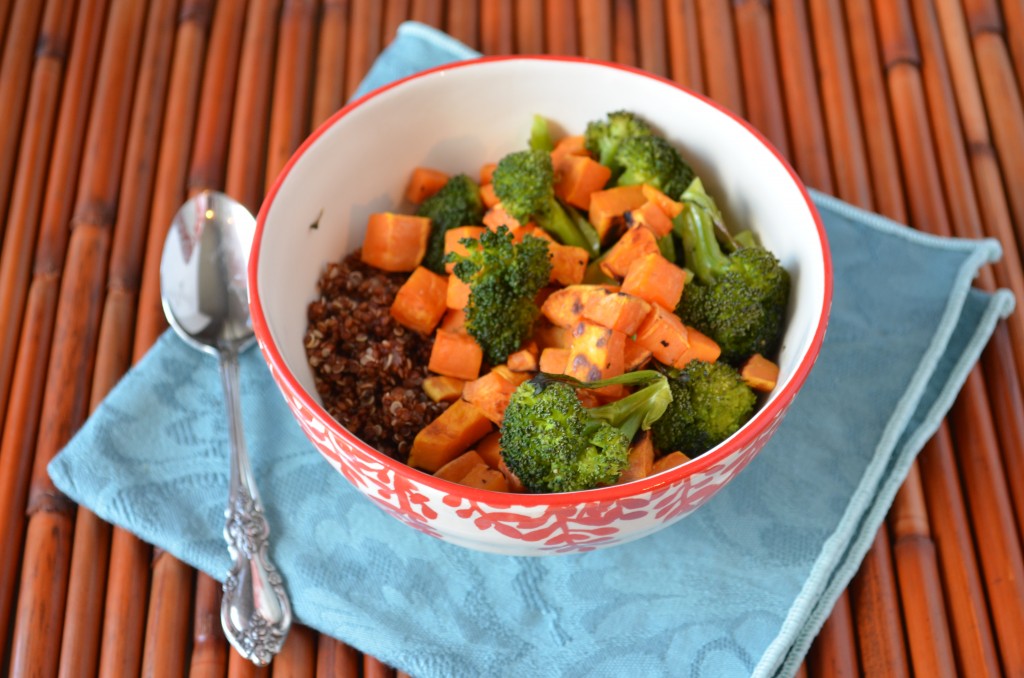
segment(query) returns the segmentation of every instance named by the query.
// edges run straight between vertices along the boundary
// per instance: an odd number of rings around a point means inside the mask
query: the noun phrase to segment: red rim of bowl
[[[754,127],[721,105],[670,80],[630,66],[580,57],[540,55],[536,56],[487,56],[438,66],[392,82],[368,93],[344,106],[316,129],[293,154],[275,180],[259,210],[248,270],[252,322],[264,356],[276,374],[334,434],[375,457],[387,468],[443,492],[453,491],[472,500],[494,505],[513,506],[564,505],[585,502],[611,501],[649,492],[675,483],[707,469],[738,450],[751,444],[760,433],[759,424],[767,425],[787,407],[806,379],[818,355],[825,334],[832,295],[832,263],[824,226],[804,184],[782,154]],[[739,123],[772,153],[798,187],[815,222],[823,258],[824,288],[818,326],[807,351],[790,380],[779,393],[731,438],[718,447],[684,464],[651,476],[624,484],[573,492],[525,494],[500,492],[467,487],[437,478],[377,451],[339,423],[299,383],[274,343],[260,302],[257,275],[263,231],[268,212],[281,186],[295,164],[328,128],[364,103],[408,82],[424,78],[436,73],[504,61],[569,62],[614,69],[650,79],[680,90],[698,99]]]

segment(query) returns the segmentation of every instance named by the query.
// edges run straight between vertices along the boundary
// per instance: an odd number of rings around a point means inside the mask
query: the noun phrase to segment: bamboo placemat
[[[166,328],[159,304],[157,266],[165,229],[185,196],[204,187],[226,190],[255,211],[267,186],[305,135],[343,104],[399,23],[409,18],[439,27],[484,53],[573,53],[636,65],[707,94],[752,121],[779,148],[809,185],[928,232],[1000,239],[1006,256],[978,278],[981,288],[1007,287],[1024,301],[1024,190],[1024,2],[1007,0],[408,0],[0,0],[0,247],[0,640],[0,671],[16,675],[188,675],[387,676],[395,673],[375,659],[299,626],[270,668],[256,670],[229,650],[219,628],[219,584],[69,502],[51,485],[44,468],[105,394]],[[1024,675],[1024,314],[1019,310],[1000,326],[949,415],[913,468],[858,575],[837,604],[801,669],[803,676]]]

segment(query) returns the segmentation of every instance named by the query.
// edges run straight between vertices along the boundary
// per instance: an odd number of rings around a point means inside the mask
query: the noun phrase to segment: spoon
[[[291,608],[282,579],[268,556],[269,531],[249,461],[242,428],[239,394],[239,354],[254,342],[248,307],[246,267],[255,229],[255,219],[245,207],[224,194],[206,190],[186,202],[177,212],[165,241],[160,267],[162,306],[170,325],[188,345],[218,357],[227,404],[231,446],[230,486],[224,534],[233,563],[224,584],[221,611],[222,626],[230,643],[241,655],[258,666],[266,665],[282,647],[292,621]]]

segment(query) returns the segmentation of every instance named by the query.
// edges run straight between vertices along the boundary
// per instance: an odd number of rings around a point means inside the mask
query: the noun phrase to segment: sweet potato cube
[[[613,377],[624,373],[624,347],[626,334],[584,320],[579,322],[573,330],[573,340],[569,350],[565,373],[584,381],[591,381]]]
[[[587,155],[563,155],[558,164],[554,166],[556,178],[554,189],[556,196],[569,205],[585,210],[590,208],[591,196],[596,192],[602,190],[611,178],[612,170]]]
[[[456,401],[418,433],[413,442],[408,461],[409,465],[432,473],[468,449],[476,442],[492,430],[492,422],[475,406],[461,399]]]
[[[419,265],[425,255],[431,226],[430,218],[388,212],[372,214],[369,218],[361,252],[361,259],[364,263],[388,272],[411,272]]]
[[[440,478],[454,482],[458,482],[471,470],[476,466],[486,463],[480,455],[474,450],[468,450],[445,464],[434,473],[434,476]]]
[[[641,227],[649,229],[658,238],[668,235],[672,230],[673,226],[672,221],[658,205],[649,200],[642,205],[628,212],[624,216],[625,223],[630,227]]]
[[[580,284],[584,278],[589,258],[588,252],[582,248],[550,242],[548,246],[552,266],[550,276],[550,280],[564,286]]]
[[[398,291],[390,308],[390,315],[400,324],[422,334],[428,334],[433,331],[446,311],[447,279],[421,266],[416,268]]]
[[[490,209],[499,203],[500,201],[496,194],[494,187],[492,183],[485,183],[480,186],[479,192],[481,201],[486,209]]]
[[[454,309],[448,308],[438,327],[448,332],[466,334],[467,332],[465,325],[466,321],[464,308]]]
[[[642,434],[630,447],[628,457],[628,464],[621,474],[617,482],[619,484],[645,478],[652,473],[654,461],[654,448],[651,435],[649,431]]]
[[[642,369],[652,356],[652,352],[641,345],[629,336],[627,336],[624,348],[624,371],[628,372]]]
[[[647,199],[643,193],[642,187],[638,185],[609,188],[593,192],[590,197],[588,216],[589,220],[597,232],[603,243],[615,229],[615,224],[622,221],[623,216],[626,212],[641,206]]]
[[[446,305],[448,309],[464,310],[468,303],[470,294],[470,287],[453,273],[448,276],[446,292]]]
[[[435,402],[453,402],[461,396],[464,387],[465,381],[457,378],[441,375],[432,375],[427,377],[423,380],[422,387],[425,393]]]
[[[439,374],[458,378],[468,381],[473,380],[478,377],[483,358],[483,350],[470,335],[447,332],[439,329],[436,333],[428,365],[430,371]]]
[[[673,451],[658,459],[654,463],[652,469],[652,474],[661,472],[688,462],[690,458],[680,451]]]
[[[525,225],[521,223],[506,212],[502,204],[499,202],[486,211],[483,218],[483,224],[491,230],[495,231],[502,225],[507,226],[510,231],[514,233]]]
[[[607,403],[599,395],[595,389],[579,389],[577,392],[578,399],[583,407],[588,409],[600,406]]]
[[[518,228],[513,231],[513,242],[516,243],[522,242],[526,236],[530,236],[544,240],[550,243],[556,243],[555,239],[546,231],[533,223],[529,223]]]
[[[505,364],[493,366],[491,370],[495,372],[517,387],[532,377],[532,375],[526,373],[513,371]]]
[[[501,430],[495,430],[483,437],[475,446],[476,451],[486,464],[493,468],[498,469],[502,460],[500,444]]]
[[[540,355],[539,362],[539,371],[550,374],[564,374],[568,362],[569,352],[569,348],[561,348],[549,347],[543,349]]]
[[[632,228],[627,230],[606,254],[600,263],[601,270],[610,277],[622,279],[627,273],[633,262],[648,254],[660,252],[654,234],[646,228]]]
[[[492,184],[494,171],[498,163],[492,162],[481,165],[480,174],[480,181],[481,185]]]
[[[504,475],[498,470],[490,468],[488,465],[481,463],[474,467],[463,477],[458,482],[463,485],[470,487],[501,492],[505,492],[509,491],[508,483]]]
[[[553,325],[569,328],[574,327],[583,316],[583,310],[591,298],[605,296],[610,292],[609,288],[604,286],[579,284],[565,287],[551,293],[541,306],[541,312]]]
[[[563,137],[556,143],[551,153],[552,164],[556,171],[562,161],[568,156],[589,156],[589,152],[586,148],[584,135],[571,135]]]
[[[622,282],[621,291],[642,298],[667,310],[674,311],[678,305],[682,295],[686,275],[684,270],[671,262],[658,252],[651,252],[633,261]]]
[[[680,202],[671,198],[657,188],[647,184],[643,184],[641,188],[644,195],[648,201],[657,204],[670,219],[674,219],[682,212],[684,205]]]
[[[436,193],[447,183],[449,176],[445,173],[435,169],[424,167],[415,167],[412,172],[404,196],[411,202],[418,205]]]
[[[630,335],[634,333],[650,312],[651,306],[646,300],[623,291],[609,292],[603,295],[592,295],[585,301],[582,315],[583,319],[588,320],[602,326]]]
[[[692,327],[686,326],[687,338],[689,345],[685,351],[675,361],[674,366],[680,368],[685,367],[690,361],[695,359],[711,363],[716,362],[721,353],[721,348],[714,340]]]
[[[542,318],[535,326],[533,337],[538,346],[538,353],[544,349],[549,347],[558,348],[567,348],[571,342],[571,333],[567,327],[558,326],[546,321],[546,318]]]
[[[674,365],[690,345],[686,328],[679,317],[658,305],[654,305],[651,312],[638,329],[635,340],[643,347],[651,351],[654,358],[667,365]]]
[[[499,372],[492,370],[485,375],[467,383],[463,390],[463,399],[477,406],[491,421],[500,426],[506,409],[510,401],[511,396],[517,385],[504,378]]]
[[[538,352],[535,344],[533,351],[522,349],[509,355],[506,362],[510,370],[517,372],[530,372],[538,370]]]
[[[759,354],[754,354],[745,362],[740,371],[741,377],[752,389],[766,393],[772,391],[776,386],[779,375],[779,368],[777,364]]]
[[[444,252],[445,256],[453,252],[460,255],[465,256],[469,255],[470,249],[460,241],[467,239],[479,241],[480,236],[487,228],[480,226],[467,225],[450,229],[444,233]],[[445,263],[445,268],[446,272],[451,273],[455,265],[454,263]]]

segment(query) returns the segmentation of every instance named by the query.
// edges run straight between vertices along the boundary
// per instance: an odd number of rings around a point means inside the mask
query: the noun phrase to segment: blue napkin
[[[301,621],[415,676],[646,675],[744,676],[791,675],[869,547],[915,455],[940,422],[999,319],[1011,311],[1014,301],[1009,292],[983,293],[970,286],[979,267],[1001,256],[997,242],[941,239],[922,234],[816,193],[834,257],[834,302],[829,330],[815,368],[775,437],[742,474],[703,508],[672,527],[634,543],[584,554],[541,558],[500,557],[451,546],[401,525],[356,492],[313,449],[294,422],[257,351],[242,356],[244,414],[247,438],[273,534],[273,552]],[[227,432],[216,363],[167,333],[110,394],[48,470],[59,488],[82,505],[220,580],[230,565],[221,534],[227,483]],[[423,68],[475,55],[453,39],[419,24],[406,24],[372,68],[360,92]]]

